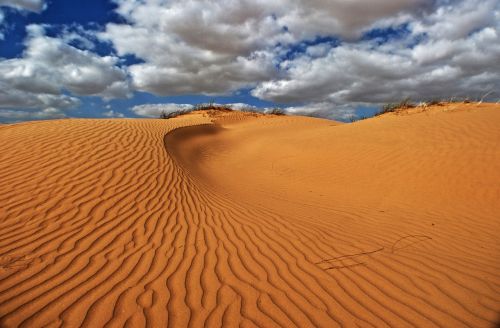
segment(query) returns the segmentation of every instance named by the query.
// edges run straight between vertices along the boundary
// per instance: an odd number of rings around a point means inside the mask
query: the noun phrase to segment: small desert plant
[[[160,115],[160,119],[168,119],[173,118],[187,113],[190,111],[184,110],[175,110],[177,111],[168,112],[162,111]]]
[[[413,108],[416,107],[415,104],[412,103],[409,98],[407,98],[398,103],[390,103],[383,106],[381,110],[377,113],[374,115],[377,116],[391,112],[395,112],[396,110]]]
[[[267,112],[265,113],[272,115],[286,115],[286,112],[282,109],[278,107],[276,107],[271,109]]]
[[[367,119],[370,117],[363,115],[364,116],[351,115],[347,117],[347,121],[351,123],[352,123],[363,120]]]
[[[213,102],[198,104],[194,105],[193,110],[194,111],[210,110],[223,111],[231,111],[233,110],[231,106],[229,105],[221,105],[217,104],[212,101]]]
[[[218,110],[229,111],[233,111],[233,109],[230,105],[226,104],[218,106],[217,105],[214,109]]]
[[[481,104],[485,98],[486,98],[491,94],[495,92],[492,90],[490,90],[490,91],[486,93],[482,96],[478,102],[478,104]]]
[[[244,107],[240,109],[241,112],[252,113],[261,113],[261,112],[254,108],[250,107]]]
[[[391,104],[386,104],[373,116],[378,116],[386,113],[393,112],[397,109],[397,104],[389,103]]]
[[[439,100],[433,99],[435,100],[432,100],[426,103],[427,106],[443,106],[443,102]]]
[[[409,98],[406,98],[398,104],[396,105],[396,109],[403,109],[414,108],[415,106],[416,105],[412,103]]]

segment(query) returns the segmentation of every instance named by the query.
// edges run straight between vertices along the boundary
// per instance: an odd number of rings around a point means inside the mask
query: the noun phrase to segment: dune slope
[[[65,120],[0,126],[0,327],[64,326],[156,327],[217,326],[266,327],[404,326],[493,327],[500,312],[500,146],[500,106],[484,105],[453,105],[387,115],[351,124],[301,117],[258,116],[242,113],[196,113],[169,120]]]

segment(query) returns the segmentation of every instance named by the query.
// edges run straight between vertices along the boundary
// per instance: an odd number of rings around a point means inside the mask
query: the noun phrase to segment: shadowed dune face
[[[214,136],[222,132],[224,128],[217,124],[209,123],[211,124],[206,124],[183,127],[174,130],[165,135],[164,141],[165,143],[165,148],[170,156],[183,168],[185,164],[193,174],[193,171],[200,172],[200,167],[196,168],[197,166],[202,165],[203,157],[207,155],[205,151],[209,142],[213,141],[213,135]],[[215,143],[210,149],[212,152],[216,150],[217,146]]]
[[[392,114],[352,124],[297,117],[257,117],[233,112],[214,118],[199,112],[169,120],[68,120],[0,126],[0,326],[104,326],[217,327],[221,326],[264,327],[407,326],[494,327],[500,308],[500,247],[497,236],[500,231],[500,109],[492,105],[463,105],[458,108],[432,108],[424,112]]]

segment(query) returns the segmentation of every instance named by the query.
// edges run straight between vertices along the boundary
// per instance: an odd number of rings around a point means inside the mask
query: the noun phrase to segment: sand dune
[[[302,117],[264,116],[236,112],[213,114],[198,112],[168,120],[61,120],[0,126],[0,327],[123,327],[235,327],[325,327],[348,326],[493,327],[500,317],[500,105],[455,104],[389,114],[351,124]]]

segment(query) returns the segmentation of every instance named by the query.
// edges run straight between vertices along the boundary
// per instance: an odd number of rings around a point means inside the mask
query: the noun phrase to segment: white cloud
[[[315,113],[319,115],[342,119],[351,114],[353,106],[401,100],[405,97],[421,100],[459,95],[474,97],[492,90],[500,91],[500,3],[495,0],[284,0],[114,0],[124,23],[108,23],[100,33],[73,27],[64,29],[58,38],[47,37],[40,25],[30,26],[24,57],[0,61],[0,108],[16,109],[69,108],[79,102],[74,96],[94,95],[105,98],[126,97],[132,89],[162,95],[199,94],[226,94],[243,89],[251,90],[252,94],[261,99],[290,104],[286,110],[292,113]],[[141,116],[156,117],[164,110],[185,109],[192,105],[163,104],[136,106],[132,111]],[[33,11],[42,11],[44,2],[39,0],[0,0],[0,4]],[[117,54],[103,57],[94,53],[96,37],[113,45]],[[132,55],[140,60],[127,68],[120,67],[120,56]],[[360,38],[363,34],[376,29],[391,29],[376,39]],[[116,114],[109,108],[110,115]]]
[[[26,10],[39,13],[40,12],[44,9],[45,9],[45,2],[42,0],[0,0],[0,6],[7,6],[22,10]]]
[[[307,52],[280,64],[283,75],[278,79],[263,82],[252,91],[253,95],[263,99],[280,102],[305,102],[337,104],[374,103],[397,101],[409,97],[415,100],[440,99],[456,95],[477,97],[491,90],[500,91],[500,33],[498,21],[490,20],[491,16],[499,16],[500,5],[490,1],[482,2],[489,10],[484,10],[483,6],[472,6],[466,0],[461,5],[453,8],[438,9],[436,15],[440,19],[430,17],[425,23],[409,23],[410,32],[380,45],[379,40],[361,41],[350,43],[344,43],[337,47],[332,47],[324,56],[316,57]],[[464,19],[464,26],[456,26],[461,22],[450,19],[460,33],[447,32],[443,25],[449,18],[445,13],[455,17],[465,16],[474,18]]]
[[[286,6],[282,7],[281,14],[278,19],[280,23],[288,27],[288,30],[294,35],[296,39],[303,39],[312,38],[316,36],[329,36],[334,35],[349,39],[354,39],[360,36],[362,32],[366,30],[378,21],[387,17],[392,17],[408,13],[413,13],[417,14],[431,7],[433,0],[372,0],[368,2],[365,0],[297,0],[295,1],[285,1]]]
[[[145,62],[130,66],[130,74],[136,89],[161,95],[192,94],[223,94],[243,88],[254,88],[252,94],[259,98],[280,102],[310,102],[323,108],[350,103],[375,103],[388,101],[406,95],[417,98],[439,97],[454,93],[475,93],[498,84],[498,72],[494,71],[490,78],[483,77],[480,84],[471,85],[466,79],[482,75],[497,59],[499,5],[493,0],[434,1],[430,0],[374,0],[369,5],[363,0],[298,0],[256,1],[228,0],[222,3],[205,0],[193,1],[121,0],[116,11],[127,20],[127,24],[108,24],[100,37],[113,43],[119,55],[132,54]],[[356,38],[373,28],[388,28],[404,23],[409,33],[387,42],[378,40],[360,41]],[[302,53],[280,63],[280,58],[299,42],[314,39],[319,36],[337,37],[344,41],[339,46],[329,43],[311,45]]]
[[[443,39],[454,40],[467,37],[470,33],[483,28],[496,25],[496,21],[495,14],[498,15],[498,2],[495,0],[467,0],[465,1],[453,1],[437,8],[437,10],[430,15],[425,16],[421,19],[412,22],[412,29],[414,34],[426,33],[431,39]]]
[[[97,41],[95,34],[95,31],[86,30],[82,25],[73,24],[71,25],[63,27],[59,37],[64,43],[69,44],[75,44],[81,49],[93,50],[96,48],[95,41]]]
[[[110,110],[103,113],[103,116],[113,118],[123,118],[126,116],[123,113],[117,112],[113,110]]]
[[[51,119],[65,118],[66,114],[59,109],[55,108],[46,108],[46,109],[34,111],[18,110],[10,110],[0,109],[0,122],[14,122],[30,120]]]
[[[263,112],[268,108],[261,108],[251,105],[244,103],[233,103],[229,104],[226,104],[226,105],[235,110],[243,111],[247,110],[254,111]]]
[[[307,105],[301,106],[293,106],[284,108],[285,112],[290,114],[299,115],[312,116],[345,121],[351,118],[356,116],[355,108],[351,105],[338,105],[327,102],[322,102],[320,103],[311,103]]]
[[[166,103],[164,104],[147,104],[135,106],[131,109],[134,113],[140,116],[148,117],[157,118],[163,113],[169,113],[181,110],[186,111],[190,110],[194,108],[194,106],[190,104],[184,104]]]
[[[133,65],[129,68],[135,86],[138,90],[150,92],[159,95],[195,94],[200,93],[208,95],[222,94],[226,94],[241,88],[255,85],[257,81],[265,80],[271,78],[274,69],[272,65],[272,60],[268,54],[256,52],[250,58],[238,57],[229,62],[217,64],[208,62],[202,67],[197,67],[200,63],[197,62],[186,66],[179,65],[165,66],[159,63],[148,63]]]
[[[25,109],[54,108],[65,109],[69,109],[80,104],[79,99],[65,95],[45,93],[40,90],[33,89],[32,92],[25,90],[20,90],[0,80],[0,109],[12,109],[16,108]]]
[[[130,93],[127,74],[124,70],[116,66],[119,58],[111,56],[101,57],[89,51],[77,49],[56,38],[47,37],[42,26],[38,25],[31,25],[27,27],[29,35],[26,41],[26,50],[21,58],[0,60],[0,108],[18,109],[44,109],[51,108],[68,109],[78,104],[80,100],[65,94],[69,92],[74,95],[81,96],[93,95],[102,97],[106,99],[122,97],[126,97]]]
[[[138,90],[150,92],[160,95],[170,95],[196,93],[211,94],[224,94],[245,87],[252,87],[256,82],[269,79],[274,75],[273,56],[267,49],[267,45],[277,32],[277,27],[268,27],[274,23],[270,17],[268,22],[246,20],[242,17],[241,25],[236,22],[226,22],[231,13],[225,15],[220,7],[218,12],[198,10],[199,4],[191,1],[186,4],[178,3],[172,8],[164,8],[158,5],[148,4],[135,8],[128,18],[133,20],[133,25],[108,24],[105,33],[100,34],[102,38],[112,41],[119,55],[132,54],[139,58],[143,59],[146,63],[131,65],[130,72],[135,86]]]
[[[302,0],[229,0],[222,2],[207,0],[175,0],[166,2],[154,0],[117,0],[118,7],[117,12],[128,20],[128,24],[108,24],[101,38],[112,42],[120,55],[132,54],[146,62],[129,67],[136,89],[162,95],[170,95],[196,93],[211,94],[222,94],[246,87],[252,87],[256,84],[276,77],[276,52],[278,48],[318,36],[340,36],[353,37],[378,19],[406,11],[419,10],[429,4],[430,0],[375,0],[375,4],[367,6],[365,1],[317,0],[308,1]]]

